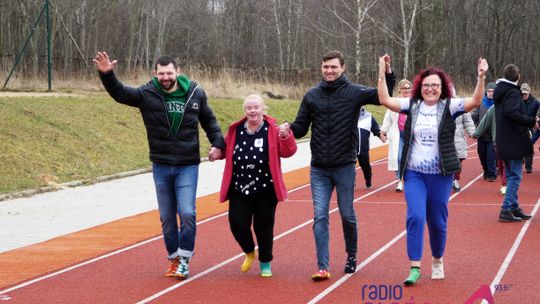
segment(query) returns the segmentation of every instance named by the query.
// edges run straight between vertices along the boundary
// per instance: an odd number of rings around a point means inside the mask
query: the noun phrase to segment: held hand
[[[114,69],[117,63],[117,60],[113,60],[111,63],[109,56],[106,52],[98,52],[95,58],[92,60],[99,72],[104,73],[108,72]]]
[[[385,133],[380,133],[380,136],[379,137],[384,144],[387,140],[387,137]]]
[[[221,153],[222,155],[221,149],[215,147],[211,147],[209,151],[209,153],[208,158],[210,162],[212,162],[221,158]]]
[[[279,134],[280,138],[284,138],[288,137],[288,136],[290,132],[290,124],[287,122],[285,122],[279,126]]]
[[[477,71],[479,77],[485,77],[485,75],[487,71],[489,68],[489,66],[486,59],[484,58],[479,58],[478,61]]]

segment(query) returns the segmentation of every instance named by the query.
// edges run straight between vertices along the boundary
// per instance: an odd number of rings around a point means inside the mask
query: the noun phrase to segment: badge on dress
[[[263,138],[257,138],[256,140],[255,138],[254,145],[255,147],[260,148],[263,146]]]

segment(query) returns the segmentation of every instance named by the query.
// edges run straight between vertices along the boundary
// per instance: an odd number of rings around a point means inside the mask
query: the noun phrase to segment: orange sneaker
[[[311,277],[313,281],[321,281],[329,279],[331,277],[330,273],[326,270],[322,269],[323,270],[320,270],[314,274],[313,273],[312,277]]]
[[[179,265],[179,257],[177,257],[169,260],[170,262],[169,268],[165,274],[163,274],[167,277],[174,277]]]

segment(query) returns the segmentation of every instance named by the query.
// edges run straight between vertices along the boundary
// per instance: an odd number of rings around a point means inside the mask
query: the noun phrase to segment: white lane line
[[[540,199],[538,199],[534,208],[531,214],[533,218],[525,222],[520,231],[507,255],[500,268],[497,274],[492,282],[490,286],[492,296],[495,292],[495,286],[499,285],[515,254],[519,247],[529,227],[531,222],[534,218],[540,206]],[[489,303],[485,299],[480,303],[485,304]]]
[[[406,230],[404,230],[382,247],[357,266],[355,273],[359,271],[376,258],[384,252],[398,241],[404,236],[406,235]],[[314,298],[307,303],[312,304],[316,303],[321,300],[327,295],[337,288],[337,287],[341,285],[350,278],[354,274],[346,274],[343,276],[333,284],[326,289],[320,293]]]
[[[136,304],[144,304],[154,300],[192,281],[210,273],[245,255],[241,253],[220,263],[196,275],[169,287],[140,301]],[[277,240],[310,224],[313,223],[313,219],[311,219],[299,225],[298,225],[275,237],[274,236],[274,240]],[[353,202],[355,202],[361,199],[369,196],[381,190],[394,184],[397,181],[393,181],[380,188],[370,192],[355,199]],[[329,211],[329,215],[339,210],[337,207]]]
[[[364,261],[360,264],[359,264],[355,273],[365,266],[371,262],[389,248],[393,245],[406,234],[406,230],[403,230],[396,236],[390,241],[370,256]],[[307,303],[313,304],[318,302],[352,277],[353,274],[346,274],[338,280],[333,284],[324,290]],[[462,188],[462,191],[466,189],[472,185],[475,181],[479,179],[481,175],[480,175]],[[458,195],[463,192],[457,192],[449,198],[449,202]],[[386,186],[392,185],[391,183]]]
[[[109,253],[86,261],[60,270],[32,280],[23,283],[0,291],[0,295],[18,289],[22,288],[27,286],[44,280],[76,269],[82,267],[121,253],[141,246],[152,242],[162,238],[162,236],[158,236],[153,238],[137,243]],[[226,215],[228,213],[224,213],[208,218],[196,224],[199,225],[218,218]]]
[[[9,292],[34,284],[39,282],[65,273],[76,269],[99,261],[109,257],[114,256],[121,253],[141,246],[152,242],[160,239],[164,236],[161,235],[120,249],[77,264],[71,266],[25,282],[0,291],[0,295]],[[197,223],[199,225],[213,220],[219,218],[228,214],[228,212],[224,212],[224,213],[211,217]],[[294,188],[288,191],[288,194],[310,186],[310,183]]]

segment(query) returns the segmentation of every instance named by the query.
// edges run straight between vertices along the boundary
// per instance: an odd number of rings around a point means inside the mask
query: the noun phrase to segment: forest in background
[[[412,77],[420,69],[429,65],[439,66],[450,74],[458,86],[471,89],[476,77],[475,60],[481,56],[487,58],[490,65],[488,80],[498,79],[505,64],[514,63],[521,67],[522,80],[537,88],[540,77],[540,42],[537,38],[540,19],[540,0],[433,0],[224,0],[50,0],[50,16],[52,31],[52,62],[54,78],[86,78],[95,73],[91,61],[97,50],[104,50],[119,61],[119,73],[132,73],[151,70],[157,57],[164,54],[175,56],[183,67],[200,68],[211,74],[219,74],[224,68],[247,77],[271,79],[284,84],[313,83],[319,73],[320,58],[326,52],[333,49],[341,50],[345,54],[349,77],[355,81],[371,85],[376,77],[376,61],[381,54],[388,53],[392,56],[394,69],[399,77]],[[37,18],[43,9],[45,0],[0,0],[0,71],[4,81]],[[17,78],[47,78],[47,34],[44,20],[37,25],[20,65],[14,70]]]

